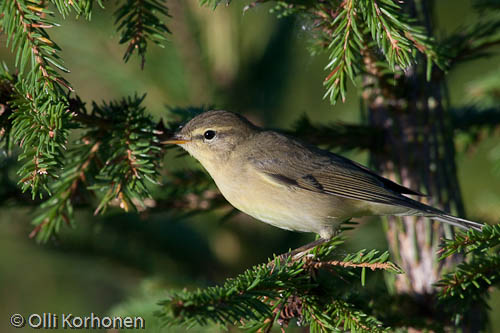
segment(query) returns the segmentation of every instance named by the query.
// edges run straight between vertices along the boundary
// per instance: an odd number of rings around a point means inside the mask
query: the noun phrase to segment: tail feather
[[[442,222],[447,223],[454,226],[465,229],[472,229],[480,231],[482,228],[484,224],[464,219],[445,214],[439,214],[441,215],[437,215],[429,216],[429,218]]]
[[[431,219],[435,220],[452,225],[456,227],[462,228],[467,230],[472,229],[480,231],[485,224],[468,220],[453,216],[443,211],[433,207],[429,206],[417,201],[405,197],[406,201],[406,207],[415,209],[411,215],[418,215],[425,216]]]

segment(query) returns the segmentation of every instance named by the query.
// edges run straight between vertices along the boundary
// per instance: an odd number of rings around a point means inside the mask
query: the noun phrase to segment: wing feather
[[[403,196],[402,193],[419,195],[419,193],[406,188],[380,176],[360,165],[338,155],[309,146],[274,132],[262,132],[258,140],[273,141],[267,150],[261,148],[248,153],[248,160],[254,169],[272,181],[283,186],[296,187],[311,191],[328,195],[334,195],[351,199],[416,208],[415,201]]]

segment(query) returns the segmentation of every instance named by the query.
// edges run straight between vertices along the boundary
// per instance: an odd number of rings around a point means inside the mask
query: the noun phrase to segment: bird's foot
[[[312,242],[302,246],[292,251],[287,252],[282,254],[278,257],[280,262],[284,262],[288,260],[294,261],[299,259],[303,257],[316,247],[330,240],[325,238],[321,238]]]

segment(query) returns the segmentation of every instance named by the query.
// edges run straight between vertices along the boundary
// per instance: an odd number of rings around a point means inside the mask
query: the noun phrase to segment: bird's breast
[[[253,170],[243,167],[232,167],[227,164],[225,168],[208,170],[219,189],[228,202],[241,211],[259,220],[284,229],[299,231],[320,233],[325,229],[330,229],[344,219],[347,213],[343,209],[347,207],[343,203],[344,199],[297,188],[277,185],[266,181]]]

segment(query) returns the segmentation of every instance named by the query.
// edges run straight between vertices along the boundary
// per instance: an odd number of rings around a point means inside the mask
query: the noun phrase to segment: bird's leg
[[[321,238],[314,241],[300,247],[292,251],[290,251],[279,256],[280,260],[287,260],[290,256],[292,260],[298,259],[303,256],[312,249],[319,245],[320,245],[330,240],[330,239],[325,238]]]
[[[312,242],[302,246],[292,251],[280,255],[280,261],[285,260],[291,257],[292,261],[298,259],[304,256],[309,251],[317,246],[329,241],[333,238],[341,233],[342,229],[338,227],[333,229],[331,233],[326,233],[325,236],[327,237],[322,237]]]

